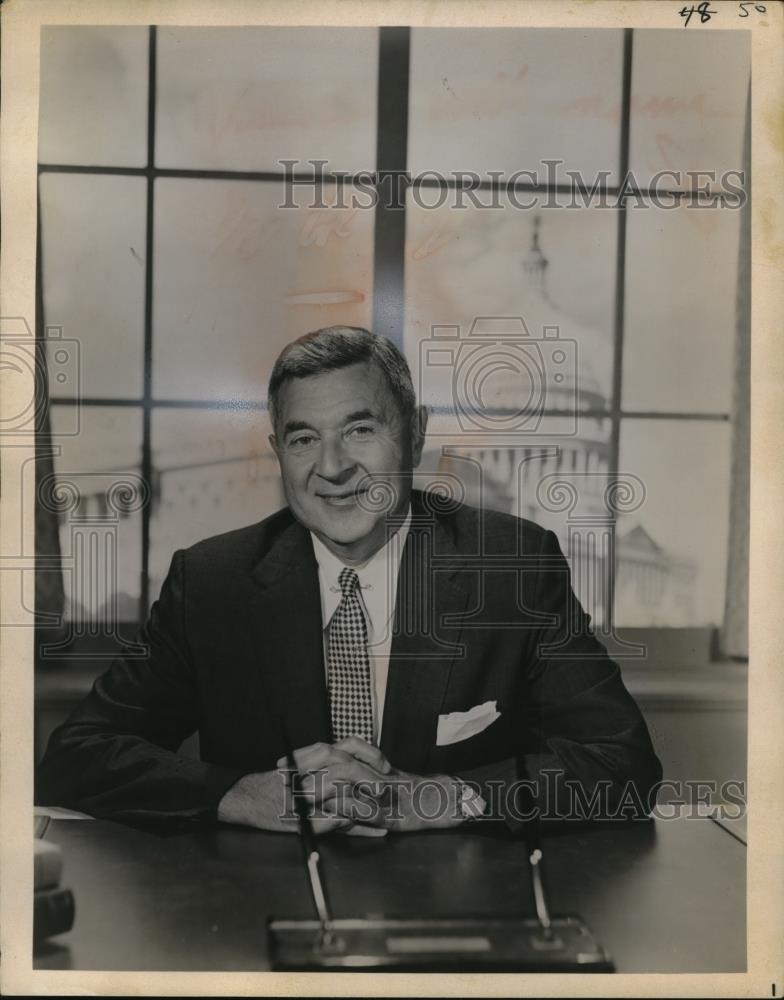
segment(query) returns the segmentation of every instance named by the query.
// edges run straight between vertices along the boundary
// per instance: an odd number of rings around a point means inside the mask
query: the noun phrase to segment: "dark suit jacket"
[[[412,525],[402,556],[380,747],[395,767],[417,774],[447,773],[478,781],[488,797],[490,781],[512,782],[523,766],[532,779],[556,768],[589,791],[603,778],[617,796],[630,780],[643,798],[662,775],[643,718],[572,592],[568,567],[553,534],[526,520],[460,505],[446,506],[433,494],[412,493]],[[146,660],[117,659],[51,739],[38,773],[37,800],[133,823],[153,820],[214,821],[221,796],[246,772],[272,770],[285,751],[280,718],[295,747],[332,739],[325,676],[317,567],[309,534],[286,508],[257,524],[212,538],[175,553],[167,579],[138,638],[150,647]],[[452,745],[436,746],[438,714],[465,710],[495,700],[501,716],[481,733]],[[178,755],[180,743],[198,729],[201,761]]]

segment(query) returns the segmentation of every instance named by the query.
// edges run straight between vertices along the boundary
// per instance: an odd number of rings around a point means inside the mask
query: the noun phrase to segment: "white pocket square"
[[[480,733],[500,717],[497,707],[497,701],[488,701],[465,712],[454,712],[438,716],[438,721],[436,745],[441,746],[449,745],[465,740]]]

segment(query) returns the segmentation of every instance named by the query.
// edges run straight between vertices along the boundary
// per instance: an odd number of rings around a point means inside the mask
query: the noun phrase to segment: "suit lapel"
[[[251,625],[255,648],[264,651],[264,683],[270,706],[270,721],[279,730],[271,740],[284,752],[284,732],[295,749],[318,741],[331,741],[331,724],[324,668],[321,606],[317,567],[309,534],[300,524],[294,522],[285,529],[253,571],[254,593],[251,610]]]
[[[457,553],[453,541],[439,519],[425,509],[416,493],[412,497],[412,523],[401,560],[380,747],[395,766],[413,773],[426,773],[430,751],[435,744],[438,718],[455,658],[466,654],[460,644],[461,628],[460,619],[464,613],[469,594],[467,585],[455,568],[454,557]]]
[[[454,564],[458,552],[448,531],[414,492],[412,496],[412,523],[401,559],[380,748],[395,766],[414,773],[426,773],[428,758],[436,740],[437,722],[455,659],[466,654],[460,643],[462,623],[471,588]],[[292,521],[253,569],[254,588],[250,611],[253,648],[261,652],[264,686],[271,725],[278,730],[270,741],[285,752],[279,718],[294,748],[332,739],[330,710],[325,674],[318,568],[307,529]]]

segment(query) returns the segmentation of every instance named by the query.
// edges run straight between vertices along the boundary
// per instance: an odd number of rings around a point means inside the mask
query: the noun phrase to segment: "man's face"
[[[269,438],[278,458],[287,502],[300,523],[315,533],[332,552],[348,563],[362,563],[387,541],[385,521],[389,513],[403,513],[409,501],[412,470],[420,459],[427,414],[421,409],[412,426],[404,418],[381,370],[373,363],[365,362],[330,372],[286,382],[281,386],[276,416],[276,434]],[[380,511],[371,509],[368,491],[383,484],[397,496],[395,504]]]

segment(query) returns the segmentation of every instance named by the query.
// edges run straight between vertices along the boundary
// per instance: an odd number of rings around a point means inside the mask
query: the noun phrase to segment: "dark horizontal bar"
[[[151,404],[152,408],[194,408],[218,410],[233,410],[266,411],[268,407],[266,399],[258,401],[240,400],[217,400],[211,401],[164,399],[152,399]]]
[[[557,184],[551,185],[529,181],[516,180],[512,183],[507,180],[490,180],[477,183],[464,183],[446,178],[416,177],[411,180],[411,187],[440,188],[450,190],[460,189],[481,191],[502,192],[512,189],[530,193],[537,193],[546,194],[555,193],[570,194],[574,190],[571,184]],[[603,188],[603,193],[607,195],[617,194],[621,189],[615,186]]]
[[[258,401],[234,400],[198,400],[154,399],[146,400],[142,397],[128,399],[107,397],[85,397],[77,400],[70,398],[53,396],[49,399],[50,404],[60,406],[74,406],[81,405],[89,407],[107,407],[118,406],[122,407],[179,408],[213,409],[220,410],[267,410],[267,400]]]
[[[147,404],[143,398],[128,399],[105,397],[88,397],[78,400],[62,397],[50,397],[50,405],[69,407],[80,405],[98,407],[143,407],[148,404],[151,408],[173,409],[234,410],[267,411],[267,401],[227,400],[202,400],[152,399]],[[681,411],[617,410],[591,408],[577,411],[577,416],[584,418],[609,419],[614,416],[627,419],[696,420],[726,422],[731,420],[731,414],[722,412],[685,412]],[[574,411],[561,409],[543,409],[542,417],[573,417]],[[457,412],[453,407],[429,406],[432,413],[440,414]],[[512,414],[518,411],[499,409],[487,410],[493,415]]]
[[[618,415],[623,419],[646,419],[712,421],[726,422],[731,420],[731,414],[714,412],[689,412],[667,411],[645,411],[621,410]]]
[[[325,172],[317,176],[295,172],[292,176],[273,171],[251,171],[163,168],[152,168],[153,176],[167,178],[252,181],[261,182],[285,183],[294,181],[294,187],[325,182],[340,182],[351,184],[361,179],[366,183],[369,175],[331,173]]]
[[[457,408],[453,406],[426,403],[429,413],[437,415],[456,415],[460,412],[465,412],[466,407]],[[508,407],[485,407],[480,411],[484,414],[495,416],[513,416],[521,411]],[[592,418],[608,418],[612,415],[608,409],[587,408],[577,411],[577,416]],[[538,412],[544,417],[575,417],[575,411],[567,409],[545,408]]]
[[[80,406],[107,407],[144,407],[144,402],[143,398],[96,397],[87,397],[76,399],[66,397],[50,396],[49,401],[50,405],[66,407]]]
[[[39,175],[43,173],[57,173],[99,175],[146,176],[149,172],[147,167],[121,167],[54,164],[38,164],[38,171]]]
[[[571,184],[565,183],[550,184],[546,182],[538,182],[515,180],[512,184],[508,179],[480,181],[476,183],[460,182],[446,178],[428,177],[413,177],[410,182],[410,186],[417,187],[475,190],[488,191],[505,191],[513,188],[524,192],[545,194],[556,193],[565,194],[580,193],[580,189]],[[608,185],[600,189],[600,193],[606,196],[616,196],[625,191],[627,197],[637,196],[651,198],[666,195],[677,195],[685,198],[701,195],[706,198],[731,193],[722,189],[707,192],[701,191],[695,192],[685,189],[634,187],[627,188],[616,184]],[[592,184],[583,188],[586,194],[590,193]]]
[[[284,184],[291,181],[291,175],[273,171],[249,171],[173,168],[119,167],[58,164],[45,163],[38,165],[38,173],[57,173],[192,179],[246,181]],[[413,177],[407,186],[418,187],[503,193],[513,189],[520,192],[547,195],[555,194],[580,196],[580,191],[569,184],[560,183],[554,184],[501,180],[481,181],[477,184],[459,182],[455,179],[426,177]],[[694,200],[701,196],[705,199],[721,197],[732,192],[717,190],[707,195],[703,192],[665,188],[654,191],[648,188],[625,189],[618,185],[608,185],[599,192],[605,198],[615,198],[625,190],[625,196],[648,199],[677,196],[684,201]],[[325,172],[317,177],[294,172],[295,187],[307,184],[342,182],[349,185],[361,181],[366,184],[372,173],[340,174]],[[406,174],[403,170],[385,170],[385,174]],[[389,182],[376,179],[373,186],[380,186]],[[590,186],[584,193],[590,193]]]
[[[138,176],[161,178],[228,180],[282,183],[291,182],[293,176],[274,171],[246,171],[186,168],[130,167],[111,167],[44,163],[38,165],[38,173],[95,174]],[[367,184],[369,174],[348,174],[325,172],[317,176],[294,172],[294,187],[325,182],[342,182],[349,185],[360,180]]]
[[[589,408],[576,410],[552,409],[545,408],[541,412],[541,416],[551,418],[555,417],[599,419],[609,419],[615,417],[622,419],[651,419],[684,420],[727,421],[731,420],[731,415],[726,413],[712,412],[650,411],[641,411]],[[510,408],[486,407],[481,412],[491,416],[513,416],[520,411]],[[438,415],[459,413],[454,407],[444,406],[428,406],[429,411]]]

